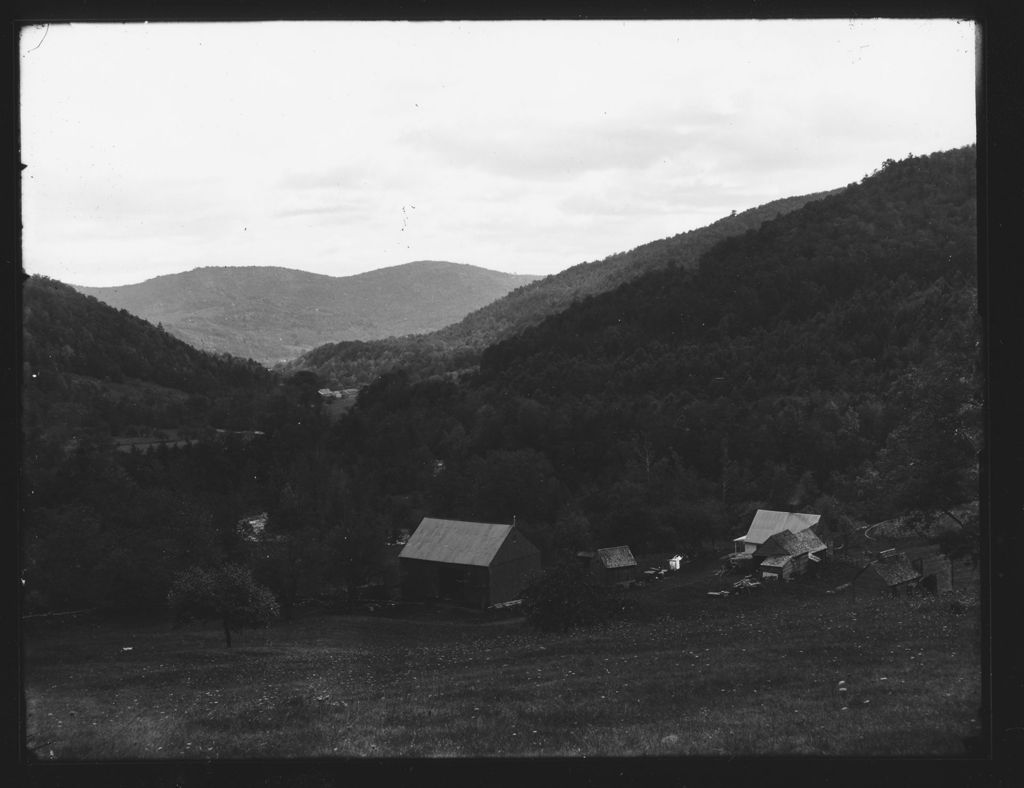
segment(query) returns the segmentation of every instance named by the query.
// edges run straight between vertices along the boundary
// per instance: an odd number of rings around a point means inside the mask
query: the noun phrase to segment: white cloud
[[[202,265],[274,264],[339,275],[420,259],[447,259],[511,271],[546,273],[708,223],[721,216],[780,197],[844,185],[875,169],[883,159],[956,147],[974,141],[974,38],[971,24],[939,20],[759,22],[314,23],[65,25],[25,29],[21,49],[25,268],[76,283],[115,284]]]

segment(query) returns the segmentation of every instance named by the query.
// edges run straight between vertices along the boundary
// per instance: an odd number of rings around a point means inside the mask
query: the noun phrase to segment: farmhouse
[[[820,562],[827,550],[826,544],[808,527],[796,533],[788,530],[773,534],[753,552],[755,557],[764,556],[758,568],[760,576],[764,579],[787,579],[805,572],[811,564]]]
[[[796,534],[808,529],[814,529],[817,533],[817,528],[821,516],[816,514],[792,513],[758,509],[746,534],[733,540],[735,554],[752,554],[772,536],[785,531],[790,531]]]
[[[584,562],[594,583],[602,586],[621,585],[628,585],[637,578],[639,567],[629,547],[624,545],[577,553],[578,557]]]
[[[522,590],[541,569],[540,552],[513,525],[482,523],[430,518],[424,518],[399,553],[403,597],[410,599],[448,599],[481,608],[518,599]]]

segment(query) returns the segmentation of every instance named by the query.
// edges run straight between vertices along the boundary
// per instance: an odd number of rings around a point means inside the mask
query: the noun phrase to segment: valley
[[[751,216],[749,226],[686,234],[516,289],[434,334],[320,346],[295,362],[270,369],[254,360],[203,352],[161,327],[45,277],[31,277],[24,290],[21,608],[26,650],[27,745],[36,759],[65,760],[663,755],[965,756],[975,754],[981,730],[982,507],[978,506],[983,397],[978,306],[976,152],[972,146],[883,164],[856,184]],[[427,517],[515,533],[541,574],[514,576],[522,607],[477,610],[451,601],[407,599],[402,551]],[[823,540],[842,547],[805,575],[737,587],[722,563],[761,511],[820,517]],[[956,567],[950,589],[927,591],[919,575],[898,577],[879,595],[841,590],[886,551],[907,548]],[[605,594],[582,573],[580,559],[605,548],[663,569],[667,556],[688,555],[692,569]],[[536,611],[548,604],[595,615],[546,632]],[[476,576],[446,568],[443,596]],[[839,681],[853,688],[858,705],[840,703]],[[590,271],[606,272],[578,290],[568,283]]]

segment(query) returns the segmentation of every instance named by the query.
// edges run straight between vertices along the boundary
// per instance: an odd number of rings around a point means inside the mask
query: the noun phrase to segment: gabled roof
[[[881,561],[872,565],[871,568],[887,585],[892,586],[919,579],[920,575],[912,566],[906,556],[900,555],[894,560]]]
[[[407,558],[464,565],[489,566],[513,530],[513,526],[509,524],[493,524],[429,518],[424,518],[409,539],[399,554],[399,558]]]
[[[629,547],[627,546],[616,546],[618,547],[602,548],[597,550],[597,556],[605,568],[611,569],[638,565]]]
[[[758,509],[756,513],[746,535],[735,540],[759,545],[763,544],[773,535],[787,530],[795,533],[799,533],[816,524],[821,519],[819,514],[790,513]]]
[[[826,549],[826,545],[809,528],[796,533],[787,530],[771,536],[755,551],[755,555],[784,555],[797,556]]]

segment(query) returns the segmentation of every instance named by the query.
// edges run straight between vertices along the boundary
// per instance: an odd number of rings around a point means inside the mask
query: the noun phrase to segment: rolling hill
[[[847,517],[873,523],[902,513],[948,511],[977,498],[981,397],[977,284],[977,194],[974,146],[886,164],[866,179],[747,233],[722,240],[705,253],[697,270],[658,269],[611,291],[589,298],[482,352],[478,372],[455,382],[394,372],[365,387],[334,438],[356,475],[364,467],[363,490],[374,482],[373,500],[398,501],[411,511],[486,522],[507,522],[514,516],[534,543],[572,549],[592,534],[595,544],[629,544],[642,551],[696,549],[737,536],[755,508],[827,512],[836,523]]]
[[[254,360],[269,365],[293,358],[325,341],[374,339],[433,331],[451,323],[538,277],[503,273],[468,265],[434,261],[420,261],[345,277],[334,277],[277,267],[206,267],[118,287],[76,287],[81,292],[157,324],[194,347]]]
[[[245,429],[252,428],[254,404],[274,388],[278,377],[253,361],[203,352],[136,316],[114,308],[63,283],[35,275],[26,280],[22,291],[23,309],[23,427],[27,433],[65,439],[87,433],[114,434],[126,429],[201,425]]]
[[[753,230],[767,222],[830,195],[833,191],[780,199],[721,219],[708,226],[642,245],[627,252],[614,254],[600,261],[579,264],[516,289],[499,299],[468,314],[458,322],[428,334],[369,341],[332,342],[314,349],[281,366],[287,371],[303,369],[314,371],[323,379],[342,387],[365,385],[380,374],[400,367],[423,374],[451,371],[476,364],[480,353],[490,344],[510,337],[583,299],[606,292],[650,272],[670,267],[693,270],[704,253],[721,240]]]

